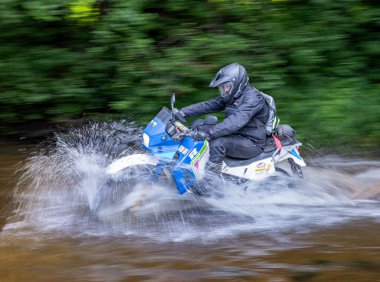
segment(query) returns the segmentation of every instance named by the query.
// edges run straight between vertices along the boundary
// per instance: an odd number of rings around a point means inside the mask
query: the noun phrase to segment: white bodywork
[[[254,180],[260,180],[266,177],[275,172],[275,168],[273,159],[274,158],[270,157],[269,158],[263,159],[244,166],[229,167],[223,161],[222,169],[222,173],[228,174],[247,179]]]
[[[251,163],[246,165],[231,167],[229,167],[224,161],[222,165],[222,173],[231,175],[251,180],[261,180],[275,173],[275,165],[280,162],[290,158],[294,160],[296,164],[303,166],[307,166],[300,156],[298,158],[292,154],[292,149],[296,150],[301,144],[299,143],[294,145],[284,147],[280,150],[275,151],[272,156]],[[158,159],[146,154],[135,154],[120,158],[109,165],[106,169],[106,173],[110,175],[116,174],[126,168],[141,165],[157,165]],[[209,157],[209,148],[206,148],[205,152],[200,160],[194,167],[197,170],[193,172],[196,173],[198,179],[203,179],[205,172],[205,165]]]
[[[280,151],[275,151],[272,156],[257,161],[246,165],[238,166],[234,167],[230,167],[223,161],[222,168],[222,173],[228,174],[239,177],[251,180],[261,180],[276,172],[275,171],[275,165],[280,162],[288,159],[289,158],[294,159],[295,163],[301,166],[306,166],[306,165],[302,158],[298,158],[291,153],[293,149],[295,150],[303,144],[299,144],[301,143],[290,146],[283,147]]]
[[[119,172],[128,167],[130,167],[140,165],[154,165],[154,166],[158,163],[158,159],[146,154],[133,154],[135,155],[131,155],[123,157],[115,161],[109,165],[106,169],[106,173],[111,175]]]

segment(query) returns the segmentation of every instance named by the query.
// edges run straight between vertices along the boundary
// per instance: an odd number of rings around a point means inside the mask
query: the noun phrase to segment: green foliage
[[[4,121],[19,121],[42,120],[55,121],[78,117],[88,113],[117,113],[146,121],[163,105],[167,105],[172,91],[177,93],[178,107],[214,97],[218,91],[208,88],[209,81],[220,67],[231,62],[239,62],[247,68],[252,82],[260,89],[275,97],[282,122],[292,124],[302,139],[313,140],[317,143],[329,145],[352,143],[373,146],[379,145],[380,135],[379,105],[380,5],[374,0],[338,0],[334,1],[316,0],[301,1],[293,0],[252,1],[242,0],[164,0],[160,1],[148,0],[2,0],[0,4],[1,19],[0,24],[0,118]]]

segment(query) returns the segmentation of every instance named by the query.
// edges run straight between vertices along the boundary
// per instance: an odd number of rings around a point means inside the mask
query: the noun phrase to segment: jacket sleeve
[[[221,111],[225,109],[225,103],[222,99],[221,97],[216,97],[210,100],[198,103],[182,108],[181,110],[185,115],[186,117],[190,117],[190,118],[205,114],[217,112]]]
[[[255,93],[250,94],[252,95],[245,95],[244,99],[241,104],[234,113],[229,116],[224,121],[217,124],[209,130],[210,137],[213,139],[230,134],[232,134],[236,132],[247,124],[251,119],[254,116],[261,110],[263,105],[257,97]]]

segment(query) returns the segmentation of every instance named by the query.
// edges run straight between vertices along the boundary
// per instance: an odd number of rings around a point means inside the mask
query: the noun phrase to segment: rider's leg
[[[254,142],[247,138],[239,135],[227,135],[229,136],[224,136],[210,141],[210,161],[214,163],[221,163],[226,155],[234,158],[245,159],[252,158],[260,154],[263,150],[261,147],[257,146]]]

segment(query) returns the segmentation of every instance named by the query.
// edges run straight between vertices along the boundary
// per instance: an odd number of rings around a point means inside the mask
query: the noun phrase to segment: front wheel
[[[142,166],[140,165],[124,169],[120,175],[108,178],[99,189],[95,197],[91,210],[94,215],[98,216],[101,211],[113,211],[117,212],[121,211],[132,210],[141,205],[144,201],[151,188],[151,181],[152,183],[151,175],[155,167],[148,165]]]

